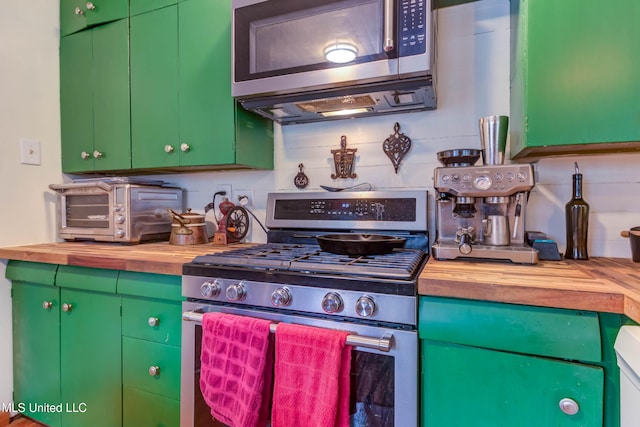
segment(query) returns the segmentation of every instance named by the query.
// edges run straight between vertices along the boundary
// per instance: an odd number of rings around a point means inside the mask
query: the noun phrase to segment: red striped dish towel
[[[351,349],[346,343],[347,332],[283,323],[279,323],[276,330],[274,385],[271,422],[273,427],[349,427],[349,408]]]
[[[269,405],[271,396],[273,356],[273,340],[270,336],[270,321],[248,317],[219,313],[204,313],[202,320],[203,333],[202,338],[200,388],[205,401],[211,409],[211,413],[214,418],[232,427],[264,427],[269,419]]]

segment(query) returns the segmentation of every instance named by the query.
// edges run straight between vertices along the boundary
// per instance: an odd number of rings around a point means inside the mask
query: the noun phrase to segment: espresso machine
[[[524,228],[528,196],[535,183],[532,164],[504,164],[504,151],[508,118],[504,116],[489,116],[480,120],[482,150],[470,149],[457,149],[438,152],[438,159],[444,165],[434,169],[434,187],[437,194],[436,211],[436,240],[432,248],[433,257],[437,259],[472,259],[503,260],[525,264],[536,264],[539,260],[537,250],[526,244]],[[482,155],[483,165],[475,165]]]

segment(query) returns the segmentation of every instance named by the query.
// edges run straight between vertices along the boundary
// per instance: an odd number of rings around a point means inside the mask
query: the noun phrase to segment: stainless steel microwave
[[[232,0],[232,54],[232,93],[247,109],[284,124],[305,122],[337,118],[341,115],[353,116],[359,113],[366,115],[435,108],[436,102],[433,81],[434,57],[434,17],[429,0]]]
[[[127,243],[131,244],[152,240],[168,240],[171,230],[172,219],[168,209],[182,212],[182,189],[149,183],[138,184],[124,180],[101,180],[88,179],[65,184],[53,184],[48,187],[59,193],[59,208],[57,219],[59,237],[65,240],[88,240]]]

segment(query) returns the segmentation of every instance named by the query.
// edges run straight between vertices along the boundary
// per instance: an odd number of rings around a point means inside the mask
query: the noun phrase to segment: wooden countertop
[[[440,261],[430,258],[420,276],[418,294],[469,299],[625,314],[640,324],[640,263],[633,263],[630,259],[616,258],[592,258],[587,261],[543,261],[535,265],[524,265],[485,261]],[[167,242],[127,245],[92,242],[61,242],[0,248],[0,258],[57,264],[176,275],[182,275],[182,265],[199,255],[254,246],[246,243],[220,246],[210,244],[185,246],[171,245]]]
[[[542,261],[535,265],[525,265],[486,261],[439,261],[431,258],[423,270],[419,279],[418,293],[423,295],[449,297],[541,306],[625,314],[640,324],[640,264],[624,258],[594,258],[584,261],[563,260],[559,261]]]
[[[171,245],[167,242],[147,243],[136,245],[123,245],[115,243],[83,242],[62,242],[0,248],[0,258],[66,265],[85,266],[89,267],[174,275],[182,275],[182,265],[190,261],[197,256],[224,251],[236,248],[249,247],[253,244],[235,244],[224,246],[214,245],[210,243],[199,245]]]

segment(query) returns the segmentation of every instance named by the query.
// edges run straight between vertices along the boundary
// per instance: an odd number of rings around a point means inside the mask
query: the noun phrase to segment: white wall
[[[201,213],[216,190],[216,184],[231,184],[236,189],[254,189],[256,198],[254,213],[263,220],[267,191],[298,191],[292,183],[301,162],[311,182],[307,190],[318,190],[321,183],[340,187],[367,181],[379,189],[413,188],[426,189],[430,192],[430,210],[433,206],[432,171],[437,165],[436,152],[451,148],[480,148],[477,122],[479,117],[491,114],[509,114],[509,0],[483,0],[475,3],[443,9],[439,13],[437,94],[438,110],[403,115],[288,126],[275,128],[275,171],[224,171],[166,175],[161,178],[187,188],[186,205]],[[0,214],[3,225],[0,245],[7,246],[55,240],[53,196],[47,189],[48,183],[62,181],[59,162],[58,45],[58,2],[47,0],[5,0],[0,3],[0,106],[0,176],[5,183],[3,191],[4,209]],[[540,179],[530,198],[526,229],[544,231],[564,249],[564,204],[570,199],[573,162],[577,160],[584,175],[584,197],[591,204],[590,256],[629,257],[628,242],[619,236],[619,231],[640,224],[639,180],[636,167],[640,154],[593,156],[541,160],[536,167]],[[340,135],[346,135],[348,147],[357,149],[356,180],[331,180],[330,175],[334,171],[330,150],[340,147]],[[397,175],[382,149],[382,143],[392,133],[395,121],[399,123],[402,132],[412,139],[412,148],[403,161]],[[42,142],[43,166],[19,165],[19,137],[38,139]],[[0,343],[10,343],[10,304],[9,283],[0,280]],[[0,403],[11,397],[11,361],[9,351],[0,351]],[[249,236],[251,241],[262,242],[266,236],[255,223]],[[429,227],[434,228],[433,211]]]
[[[48,184],[62,180],[60,161],[60,147],[58,50],[59,41],[58,2],[49,0],[35,0],[28,2],[17,0],[3,0],[0,4],[0,92],[0,177],[3,208],[0,212],[0,246],[10,246],[51,241],[55,240],[54,196],[48,191]],[[11,401],[12,382],[11,337],[11,312],[10,283],[4,279],[5,261],[0,265],[0,403]],[[41,141],[42,166],[20,165],[19,138],[26,138]]]

